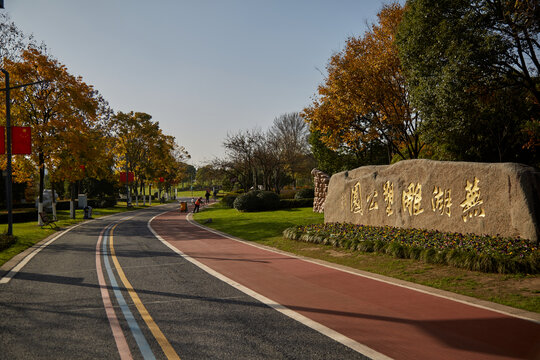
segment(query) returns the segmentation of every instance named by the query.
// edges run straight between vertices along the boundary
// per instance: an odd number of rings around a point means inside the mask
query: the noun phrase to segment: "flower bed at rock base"
[[[324,244],[359,251],[385,253],[400,258],[419,259],[429,263],[443,264],[476,271],[503,273],[522,273],[535,274],[540,273],[540,251],[538,246],[525,239],[470,234],[450,233],[418,229],[405,229],[386,226],[382,227],[358,225],[345,223],[328,223],[293,227],[286,229],[283,233],[284,237],[295,240]]]

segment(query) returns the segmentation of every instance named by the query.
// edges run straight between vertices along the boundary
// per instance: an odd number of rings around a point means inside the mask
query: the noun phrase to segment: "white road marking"
[[[211,275],[253,298],[283,314],[301,323],[326,336],[358,352],[375,360],[386,360],[391,358],[368,347],[338,332],[308,318],[307,317],[280,304],[248,288],[221,274],[179,250],[165,240],[158,234],[154,230],[151,226],[152,220],[161,214],[152,217],[147,224],[149,229],[159,241],[176,253]]]

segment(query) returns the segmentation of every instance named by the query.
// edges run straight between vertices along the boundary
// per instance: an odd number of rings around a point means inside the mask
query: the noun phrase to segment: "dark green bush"
[[[240,195],[234,200],[233,206],[236,210],[250,212],[256,211],[260,208],[260,204],[261,200],[256,195],[256,191],[250,191],[250,192]]]
[[[101,208],[114,207],[117,203],[117,201],[115,197],[113,196],[107,196],[109,197],[105,197],[99,198],[96,202],[96,207]]]
[[[313,198],[310,199],[308,198],[306,199],[281,199],[279,202],[279,208],[284,209],[298,208],[305,207],[312,207],[313,205]]]
[[[302,189],[297,192],[296,193],[294,197],[296,199],[304,199],[309,198],[313,199],[314,197],[314,189],[310,188],[306,189]]]
[[[229,208],[233,208],[235,199],[238,197],[237,195],[233,194],[227,194],[223,196],[223,197],[220,201],[223,205]]]
[[[56,209],[59,210],[69,210],[70,208],[70,202],[71,201],[67,200],[56,201]],[[76,203],[75,206],[77,205]]]
[[[278,195],[276,193],[268,191],[257,191],[251,191],[245,194],[240,195],[235,199],[233,204],[234,208],[240,211],[251,212],[273,210],[278,209],[280,204],[280,200]]]
[[[256,195],[261,199],[262,203],[262,210],[276,210],[279,208],[280,204],[280,200],[279,195],[274,192],[270,191],[261,191]]]
[[[12,213],[13,218],[13,222],[16,223],[34,221],[38,222],[37,221],[37,209],[33,208],[26,208],[24,209],[14,209]],[[7,216],[7,212],[0,214],[0,223],[5,224],[9,223],[8,222]]]

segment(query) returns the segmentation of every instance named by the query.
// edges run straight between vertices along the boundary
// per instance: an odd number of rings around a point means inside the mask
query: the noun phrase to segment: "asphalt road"
[[[363,355],[280,313],[210,275],[168,248],[151,233],[147,225],[149,219],[178,204],[162,206],[87,222],[71,230],[43,249],[6,283],[0,283],[0,359],[78,359],[151,358],[218,359],[364,359]]]

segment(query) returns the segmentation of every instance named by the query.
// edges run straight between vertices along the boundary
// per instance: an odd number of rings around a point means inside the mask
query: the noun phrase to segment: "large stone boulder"
[[[407,160],[385,166],[366,166],[333,175],[330,180],[324,207],[325,222],[345,222],[368,225],[426,229],[432,229],[447,232],[472,233],[515,237],[518,236],[538,243],[540,232],[540,172],[531,167],[514,163],[487,163],[447,162],[427,160]]]

